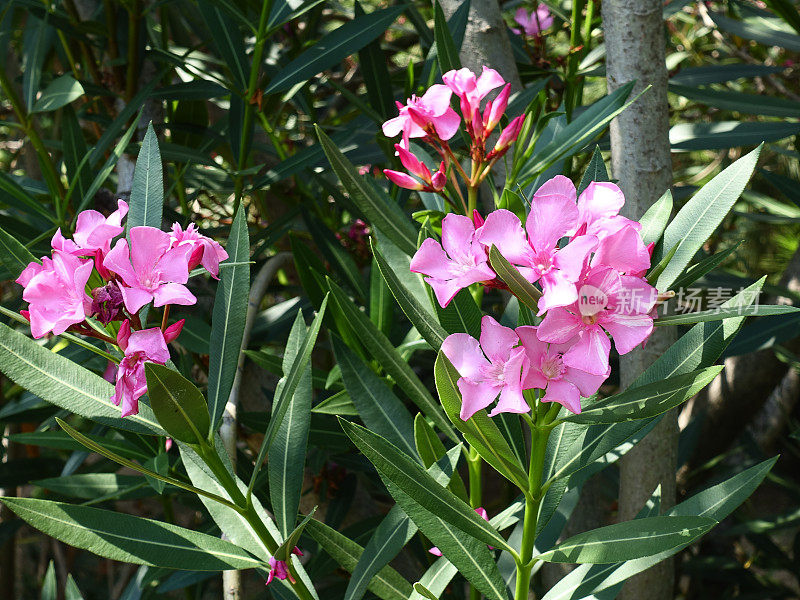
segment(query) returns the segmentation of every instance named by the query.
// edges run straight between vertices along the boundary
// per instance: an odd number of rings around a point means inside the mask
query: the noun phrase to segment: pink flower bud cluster
[[[497,127],[506,110],[511,88],[495,70],[485,67],[478,77],[467,68],[449,71],[443,75],[443,84],[432,85],[422,97],[412,96],[405,104],[397,103],[399,115],[383,123],[383,132],[388,137],[402,136],[395,149],[408,173],[387,169],[383,172],[389,180],[403,188],[421,191],[442,193],[448,181],[448,172],[452,166],[459,172],[468,186],[475,187],[486,177],[492,164],[505,154],[520,133],[524,116],[515,117],[503,130],[492,148],[487,147],[488,138]],[[469,154],[473,162],[472,174],[468,176],[457,161],[447,142],[459,131],[462,120],[467,134],[471,142]],[[431,146],[440,157],[439,169],[433,173],[410,150],[409,139],[420,139]],[[450,105],[453,93],[459,99],[460,116]],[[483,101],[491,92],[502,87],[500,93],[481,108]]]
[[[186,285],[191,270],[200,264],[217,278],[220,261],[227,259],[227,253],[218,243],[202,235],[191,224],[185,231],[176,223],[169,234],[152,227],[132,227],[129,233],[130,241],[122,236],[111,244],[125,230],[121,223],[128,211],[128,205],[120,199],[117,211],[106,217],[92,209],[78,214],[72,239],[65,238],[59,229],[51,240],[52,252],[50,257],[43,257],[41,263],[31,262],[15,281],[24,287],[23,298],[30,306],[22,314],[29,320],[33,337],[40,338],[49,333],[58,335],[67,331],[97,338],[118,345],[124,356],[116,370],[115,381],[114,403],[122,406],[122,417],[138,413],[138,399],[147,391],[143,364],[147,361],[165,364],[169,359],[167,344],[177,338],[184,324],[183,319],[167,327],[166,315],[162,327],[143,328],[138,313],[147,303],[166,308],[171,304],[192,305],[197,301]],[[121,322],[116,338],[101,333],[85,321],[94,317],[105,326],[115,322]],[[86,291],[94,272],[103,284]]]
[[[457,382],[463,398],[462,420],[490,405],[499,394],[500,400],[489,416],[505,412],[524,413],[531,409],[523,397],[523,389],[543,389],[543,401],[557,401],[575,413],[581,410],[580,397],[592,396],[609,374],[610,334],[620,354],[625,354],[646,341],[652,331],[657,292],[643,277],[651,262],[652,245],[646,247],[640,235],[641,225],[618,214],[625,201],[621,190],[613,183],[591,183],[579,197],[570,179],[558,175],[535,191],[524,227],[517,215],[504,209],[491,212],[486,219],[449,214],[443,219],[441,243],[431,238],[425,240],[411,261],[410,271],[423,274],[444,308],[461,289],[480,282],[487,286],[505,287],[489,265],[488,251],[493,245],[529,282],[539,284],[538,316],[544,317],[538,327],[505,328],[489,316],[483,319],[480,341],[462,333],[449,336],[441,348],[462,376]]]

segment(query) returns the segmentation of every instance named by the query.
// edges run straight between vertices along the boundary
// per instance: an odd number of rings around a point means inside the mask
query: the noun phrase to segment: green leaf
[[[52,43],[55,31],[47,22],[49,15],[49,11],[47,11],[44,21],[30,13],[24,24],[23,46],[23,97],[25,104],[30,110],[34,105],[41,78],[44,61]]]
[[[305,336],[302,343],[292,363],[291,369],[285,377],[279,391],[273,399],[273,411],[262,442],[248,489],[248,493],[252,492],[260,468],[275,438],[301,380],[307,372],[306,368],[308,364],[324,318],[328,298],[326,295],[321,306]]]
[[[397,555],[418,530],[416,526],[399,506],[395,505],[376,528],[352,573],[345,595],[343,600],[360,600],[367,588],[369,582],[375,574]],[[458,476],[455,471],[461,449],[458,445],[447,453],[443,452],[438,464],[432,463],[427,467],[428,471],[443,486],[451,476]]]
[[[416,405],[430,418],[434,421],[435,425],[456,442],[458,438],[439,406],[411,368],[403,359],[391,343],[353,303],[333,281],[328,280],[328,284],[336,304],[352,325],[358,337],[372,356]]]
[[[417,236],[415,229],[409,220],[389,197],[370,183],[368,178],[359,175],[352,163],[346,158],[332,141],[319,127],[315,126],[322,147],[334,171],[341,181],[350,198],[358,207],[365,216],[371,225],[378,228],[404,252],[409,255],[413,255],[417,248],[416,244]]]
[[[592,182],[609,182],[609,177],[599,146],[596,146],[589,163],[581,179],[577,192],[580,195],[588,186]]]
[[[51,560],[47,569],[41,591],[41,600],[57,600],[56,580],[55,573],[54,562]]]
[[[687,324],[725,319],[740,316],[744,317],[755,316],[764,316],[781,315],[799,312],[800,308],[787,305],[758,305],[756,306],[744,306],[721,309],[717,309],[681,314],[669,315],[661,317],[654,321],[654,324],[662,326],[671,325],[683,325]]]
[[[677,244],[677,250],[671,261],[659,277],[655,287],[660,290],[666,290],[678,277],[693,258],[696,252],[716,229],[741,194],[748,182],[755,168],[761,148],[760,146],[755,150],[741,158],[725,169],[702,188],[687,202],[664,231],[663,248],[671,248]]]
[[[437,596],[433,594],[433,593],[420,583],[416,582],[413,587],[415,592],[420,594],[429,600],[438,600]]]
[[[68,574],[67,581],[65,588],[65,600],[83,600],[83,597],[80,591],[71,574]]]
[[[395,109],[392,84],[386,55],[381,47],[381,39],[377,38],[362,48],[359,52],[359,59],[360,69],[363,76],[369,102],[373,109],[385,120],[393,116]],[[364,13],[360,3],[356,2],[355,14],[357,18],[361,18]]]
[[[83,473],[71,475],[37,480],[30,482],[58,494],[87,499],[93,499],[103,497],[112,497],[120,495],[143,483],[142,477],[132,475],[122,475],[115,473]]]
[[[52,81],[35,102],[30,112],[33,113],[53,111],[66,105],[72,102],[84,94],[84,90],[81,84],[77,81],[69,74],[65,74]]]
[[[305,467],[306,452],[311,416],[312,391],[310,363],[302,371],[295,392],[288,400],[288,406],[268,455],[269,488],[275,520],[282,535],[287,539],[295,524],[302,490]],[[289,373],[298,357],[302,343],[307,333],[307,326],[299,310],[297,316],[290,332],[283,359],[283,373]],[[275,397],[280,397],[282,390],[276,389]],[[286,380],[282,379],[279,387],[286,386]],[[273,413],[279,407],[273,402]]]
[[[25,268],[32,262],[41,264],[41,261],[35,258],[28,249],[15,238],[0,227],[0,262],[9,272],[12,276],[16,279]]]
[[[457,48],[450,31],[443,11],[438,0],[434,4],[434,36],[440,69],[443,74],[451,70],[461,68],[461,64]]]
[[[337,64],[350,55],[356,52],[385,32],[404,9],[403,5],[385,9],[380,9],[352,20],[326,35],[310,48],[291,61],[272,77],[264,92],[264,95],[286,90]]]
[[[630,389],[602,400],[591,403],[579,414],[570,414],[562,420],[587,424],[612,423],[651,418],[679,405],[694,395],[711,382],[724,367],[719,365],[668,378],[664,380]]]
[[[496,272],[498,276],[509,288],[512,293],[526,306],[535,313],[538,312],[538,300],[542,294],[535,286],[525,279],[519,271],[512,265],[508,261],[493,244],[489,252],[489,258],[492,269]]]
[[[208,410],[211,417],[210,426],[212,431],[216,429],[230,394],[237,368],[246,319],[250,286],[250,271],[249,262],[250,252],[246,208],[241,205],[234,219],[226,246],[228,257],[227,261],[221,265],[221,278],[214,301],[209,362],[208,391]]]
[[[624,110],[634,99],[629,102],[625,102],[632,90],[634,82],[630,82],[586,108],[580,115],[558,132],[546,146],[536,151],[524,165],[517,177],[524,187],[532,183],[539,174],[559,160],[571,156],[593,139],[608,125],[613,118]]]
[[[742,242],[737,242],[735,245],[727,249],[716,253],[703,259],[697,263],[689,267],[673,282],[671,287],[676,290],[680,290],[682,288],[686,288],[703,276],[713,270],[728,258],[731,254],[737,250]]]
[[[729,110],[747,114],[770,116],[786,118],[800,118],[800,102],[783,98],[763,95],[750,94],[726,90],[719,90],[707,88],[699,88],[670,84],[669,91],[678,95],[702,104],[725,110]]]
[[[766,45],[769,47],[775,46],[779,46],[791,51],[800,51],[800,36],[795,34],[790,33],[768,26],[762,21],[755,23],[748,23],[731,19],[720,14],[710,11],[709,15],[718,27],[723,30],[743,38],[756,41]]]
[[[650,206],[640,220],[642,227],[641,236],[645,244],[655,243],[660,240],[666,228],[672,212],[673,206],[673,198],[670,190],[667,190],[655,203]]]
[[[359,412],[345,389],[340,391],[319,403],[311,409],[312,413],[336,415],[349,416],[358,416]]]
[[[717,64],[708,66],[694,67],[682,69],[670,78],[670,84],[675,84],[687,86],[696,86],[727,82],[743,78],[762,77],[783,71],[783,67],[758,64],[733,63],[721,65]]]
[[[175,569],[198,571],[218,571],[232,569],[244,569],[262,567],[264,563],[233,544],[219,538],[166,523],[96,508],[30,498],[1,498],[3,503],[31,526],[67,544],[116,561]]]
[[[416,328],[419,333],[437,352],[447,335],[447,334],[433,315],[401,281],[375,244],[374,240],[371,240],[372,252],[381,274],[386,282],[392,294],[409,320]]]
[[[198,7],[210,31],[212,40],[225,64],[231,72],[235,86],[240,92],[244,92],[248,84],[250,66],[246,56],[244,45],[244,39],[235,23],[223,11],[219,3],[208,0],[199,0]]]
[[[609,563],[635,559],[668,551],[676,547],[683,546],[708,532],[718,522],[713,518],[694,516],[659,516],[632,520],[603,527],[573,536],[536,558],[543,561],[565,563]]]
[[[478,338],[480,334],[482,313],[468,289],[461,289],[446,307],[442,308],[435,297],[432,288],[428,287],[428,295],[439,318],[439,322],[448,333],[466,333]]]
[[[528,490],[528,475],[500,431],[485,410],[478,411],[466,421],[461,420],[460,413],[462,402],[457,383],[460,376],[443,352],[439,351],[434,368],[435,381],[440,400],[449,419],[463,433],[466,440],[480,455],[483,459],[491,465],[501,474],[522,490]]]
[[[62,111],[63,141],[63,159],[70,186],[74,189],[78,199],[83,198],[91,186],[92,180],[91,168],[87,168],[89,152],[81,127],[76,114],[72,107],[67,107]]]
[[[391,292],[387,284],[382,275],[375,259],[373,258],[370,271],[369,312],[370,318],[379,330],[386,335],[390,335],[394,324],[394,305]]]
[[[800,123],[792,121],[768,121],[764,122],[748,121],[744,122],[734,121],[717,121],[709,123],[680,123],[670,128],[670,143],[673,152],[721,149],[756,145],[766,142],[776,141],[800,133]]]
[[[336,362],[340,366],[346,389],[362,420],[369,429],[387,439],[411,456],[416,454],[413,438],[413,420],[404,405],[384,382],[378,377],[338,339],[334,337],[333,346]]]
[[[447,452],[446,448],[435,431],[420,412],[414,417],[414,438],[416,450],[422,460],[424,466],[428,468],[443,457]],[[466,488],[460,475],[456,471],[449,483],[448,487],[453,493],[464,501],[468,501],[468,496]]]
[[[274,553],[274,555],[277,559],[288,563],[292,558],[293,550],[297,545],[304,530],[316,510],[315,506],[310,513],[287,535],[285,541],[278,547]]]
[[[124,466],[142,473],[149,479],[171,484],[177,487],[214,500],[220,503],[233,505],[229,503],[223,498],[194,487],[143,466],[116,454],[112,451],[91,439],[85,436],[62,420],[56,417],[56,420],[60,427],[71,437],[90,450]]]
[[[758,464],[720,483],[698,493],[669,510],[666,514],[670,516],[699,516],[713,519],[720,522],[733,512],[759,485],[776,461],[777,457]],[[546,594],[542,600],[578,600],[595,594],[616,585],[666,558],[674,552],[672,550],[654,556],[610,565],[596,565],[578,567],[563,579]]]
[[[191,444],[198,444],[203,441],[205,432],[209,426],[209,417],[206,403],[202,394],[192,383],[177,372],[163,365],[147,362],[145,366],[148,394],[153,412],[161,425],[170,437]]]
[[[136,226],[147,226],[160,229],[161,225],[164,196],[162,164],[157,137],[151,122],[148,126],[135,165],[127,219],[127,231]]]
[[[140,401],[138,414],[120,418],[120,409],[111,402],[115,388],[99,376],[78,365],[72,361],[51,351],[5,325],[0,323],[0,369],[8,378],[35,395],[50,403],[99,423],[139,433],[164,435],[164,431],[157,422],[150,407]]]
[[[309,534],[341,567],[352,573],[364,551],[362,547],[334,529],[316,520],[312,519],[306,526],[306,530]],[[384,566],[370,581],[367,589],[383,600],[406,600],[411,593],[411,585],[399,573],[389,566]]]
[[[6,173],[0,173],[0,192],[3,192],[2,201],[10,207],[41,217],[52,223],[56,222],[57,218],[45,205],[30,194]]]
[[[511,550],[503,537],[462,500],[443,487],[416,462],[391,443],[378,435],[356,424],[340,419],[340,424],[353,442],[372,463],[385,483],[390,483],[422,507],[460,530],[467,535],[490,545]]]

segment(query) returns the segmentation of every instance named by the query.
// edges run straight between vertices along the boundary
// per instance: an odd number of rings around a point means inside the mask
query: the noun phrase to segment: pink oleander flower
[[[445,164],[442,160],[438,171],[433,176],[427,166],[423,163],[411,152],[402,147],[400,144],[395,144],[396,151],[400,158],[402,164],[410,173],[421,180],[421,182],[416,179],[407,173],[386,169],[383,171],[387,178],[400,187],[420,191],[440,191],[446,184],[446,169]]]
[[[634,228],[637,232],[642,230],[639,223],[618,215],[625,202],[624,194],[617,185],[609,182],[591,182],[577,199],[578,215],[577,225],[578,235],[583,234],[595,235],[601,240],[627,226]],[[577,193],[570,181],[572,188],[571,194],[574,199]]]
[[[410,271],[428,276],[424,279],[432,288],[440,305],[445,308],[456,294],[463,288],[475,283],[494,279],[496,275],[489,265],[486,250],[477,240],[474,222],[468,217],[451,213],[442,220],[442,244],[430,238],[424,241],[411,260]]]
[[[117,342],[125,354],[119,365],[116,376],[115,392],[111,399],[115,405],[121,405],[121,417],[138,414],[138,399],[147,392],[147,385],[144,366],[145,362],[153,362],[161,364],[165,364],[170,358],[163,332],[157,327],[144,330],[131,331],[130,324],[128,320],[122,323],[117,336]]]
[[[40,338],[49,332],[56,334],[64,333],[70,326],[82,323],[92,310],[92,300],[86,293],[85,288],[93,269],[92,262],[58,250],[54,250],[51,258],[43,257],[41,265],[32,262],[25,268],[16,281],[24,287],[23,298],[29,305],[27,317],[31,325],[31,332],[34,338]]]
[[[132,314],[137,312],[150,301],[157,307],[169,304],[191,305],[196,302],[196,298],[184,285],[188,280],[190,256],[193,250],[190,245],[182,245],[172,248],[170,235],[155,228],[142,226],[130,229],[130,248],[126,239],[120,239],[104,259],[104,267],[117,274],[123,280],[120,288],[126,309]]]
[[[476,513],[478,513],[485,521],[489,521],[488,515],[486,511],[483,507],[478,507],[474,509]],[[440,557],[442,556],[442,552],[438,548],[434,546],[429,549],[429,553],[435,556]],[[491,550],[495,549],[491,546],[487,546]]]
[[[481,101],[493,90],[505,84],[504,78],[493,69],[484,66],[479,77],[466,67],[456,70],[449,71],[443,75],[443,80],[446,86],[459,97],[462,114],[468,127],[472,128],[478,137],[484,136],[482,130],[483,124],[481,117],[480,106]],[[487,105],[487,123],[491,114],[497,111]],[[499,96],[496,101],[498,110],[504,101]],[[505,103],[509,94],[505,93]],[[499,115],[492,115],[499,120]],[[504,112],[506,106],[502,106]]]
[[[616,232],[603,238],[599,243],[591,262],[591,266],[611,266],[621,273],[636,275],[645,273],[650,267],[652,250],[645,246],[638,229],[626,224]]]
[[[657,300],[657,291],[641,278],[620,274],[608,265],[588,268],[579,283],[579,301],[566,308],[554,308],[548,311],[537,331],[538,338],[542,341],[558,344],[570,343],[571,347],[563,354],[563,364],[594,375],[605,375],[609,367],[610,342],[606,332],[612,335],[619,354],[625,354],[644,342],[652,332],[653,324],[652,310]]]
[[[292,584],[296,583],[295,579],[293,578],[286,562],[285,561],[277,560],[274,556],[269,558],[270,570],[266,584],[269,585],[275,577],[280,580],[284,580],[288,579]],[[292,554],[299,556],[303,556],[303,553],[296,547],[292,550]]]
[[[98,273],[105,279],[111,279],[111,274],[103,266],[103,259],[110,250],[112,240],[124,231],[121,223],[128,211],[128,204],[122,200],[118,200],[118,209],[106,218],[96,210],[84,210],[77,216],[76,228],[72,240],[64,238],[59,227],[51,242],[52,248],[78,256],[93,256]]]
[[[478,411],[487,407],[500,395],[499,401],[489,415],[491,417],[504,412],[519,413],[529,412],[530,408],[522,394],[523,386],[522,382],[526,379],[529,368],[529,362],[523,347],[518,346],[520,340],[514,330],[501,325],[489,315],[483,317],[481,324],[480,342],[466,333],[450,334],[443,343],[441,349],[461,376],[457,383],[462,399],[460,418],[466,421]]]
[[[200,234],[195,225],[191,223],[184,231],[178,223],[173,223],[170,238],[172,248],[187,246],[191,248],[191,252],[187,269],[191,270],[201,264],[214,278],[218,278],[219,264],[228,258],[228,254],[219,243],[204,235]]]
[[[591,252],[598,246],[597,237],[588,235],[579,236],[562,248],[558,246],[559,240],[575,227],[578,211],[574,200],[568,193],[572,183],[565,177],[559,175],[542,185],[534,195],[526,222],[524,231],[518,218],[514,213],[501,209],[489,214],[477,237],[480,242],[488,247],[494,245],[509,262],[518,266],[520,273],[532,283],[539,281],[544,295],[539,301],[539,315],[554,307],[569,305],[579,299],[576,284]]]
[[[537,335],[537,327],[522,326],[515,329],[526,352],[530,365],[527,377],[523,383],[524,389],[535,388],[546,391],[541,402],[557,402],[575,414],[581,413],[581,396],[588,398],[597,392],[600,386],[610,373],[610,366],[604,375],[595,375],[564,364],[563,355],[571,348],[571,344],[550,344],[540,341]]]
[[[521,27],[521,29],[512,29],[513,32],[519,35],[538,36],[545,30],[549,28],[553,25],[554,20],[547,6],[542,2],[529,14],[524,7],[520,7],[516,12],[514,19]]]
[[[436,84],[428,89],[422,97],[413,96],[408,99],[406,106],[396,102],[399,112],[398,116],[383,123],[382,130],[387,137],[394,137],[402,132],[401,147],[408,149],[410,138],[418,138],[425,137],[433,133],[441,140],[449,140],[457,131],[461,120],[459,116],[450,106],[451,91],[446,85]]]

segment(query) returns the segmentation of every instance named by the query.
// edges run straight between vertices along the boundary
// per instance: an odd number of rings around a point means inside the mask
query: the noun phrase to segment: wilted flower
[[[276,559],[274,556],[269,558],[270,570],[266,584],[269,585],[275,577],[280,580],[284,580],[288,579],[292,584],[296,583],[295,579],[293,578],[286,562]],[[303,556],[303,553],[296,547],[292,550],[292,554],[299,556]]]

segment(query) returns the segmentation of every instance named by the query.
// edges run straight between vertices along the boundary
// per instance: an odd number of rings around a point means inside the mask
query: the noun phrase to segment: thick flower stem
[[[471,217],[474,211],[477,207],[478,185],[474,186],[470,185],[468,188],[468,197],[467,212],[467,216]]]
[[[533,564],[533,555],[538,519],[538,515],[543,493],[541,486],[541,481],[547,442],[551,428],[548,423],[532,426],[532,446],[529,473],[529,493],[526,499],[523,527],[523,536],[520,551],[520,560],[517,565],[515,600],[527,600],[529,594],[531,575]],[[544,422],[548,420],[549,414],[544,417]]]

